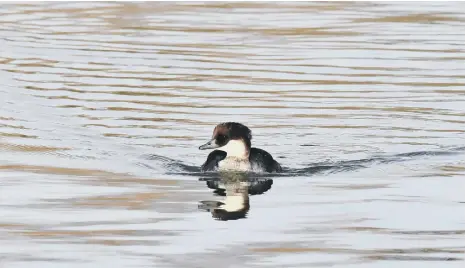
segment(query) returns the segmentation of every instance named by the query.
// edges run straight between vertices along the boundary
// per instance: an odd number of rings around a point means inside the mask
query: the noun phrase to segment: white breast
[[[251,165],[248,159],[243,159],[235,157],[226,157],[225,159],[219,162],[219,170],[228,171],[251,171]]]

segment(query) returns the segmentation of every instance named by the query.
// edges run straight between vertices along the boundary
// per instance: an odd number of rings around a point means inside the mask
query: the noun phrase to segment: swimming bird
[[[251,146],[252,133],[250,129],[241,123],[233,122],[225,122],[219,124],[214,128],[212,138],[209,142],[199,147],[200,150],[211,149],[216,149],[209,154],[207,159],[201,167],[201,171],[229,171],[252,172],[262,173],[263,172],[281,172],[282,168],[278,162],[274,160],[271,154],[264,150],[257,148]]]

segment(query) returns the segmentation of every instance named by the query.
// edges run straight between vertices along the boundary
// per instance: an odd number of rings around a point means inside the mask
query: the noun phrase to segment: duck
[[[244,172],[267,173],[277,173],[282,172],[282,167],[272,156],[272,155],[263,149],[257,148],[251,146],[252,134],[251,130],[246,126],[237,122],[224,122],[219,124],[214,128],[211,140],[204,144],[199,146],[199,150],[215,149],[208,155],[206,160],[201,166],[201,171],[205,172],[212,171],[231,171]]]

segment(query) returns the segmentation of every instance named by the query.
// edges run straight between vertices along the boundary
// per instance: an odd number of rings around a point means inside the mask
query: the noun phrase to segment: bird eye
[[[218,144],[222,144],[225,143],[226,139],[226,136],[222,135],[218,135],[216,138]]]

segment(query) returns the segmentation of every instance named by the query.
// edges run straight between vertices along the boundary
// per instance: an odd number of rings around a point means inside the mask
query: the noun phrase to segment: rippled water
[[[387,267],[403,265],[410,267],[462,267],[465,257],[464,175],[465,55],[465,4],[457,2],[389,3],[376,2],[254,3],[80,3],[2,4],[0,11],[0,180],[0,265],[19,267],[179,267]],[[241,121],[253,130],[253,144],[270,152],[287,171],[280,175],[227,179],[200,174],[198,169],[208,154],[197,147],[207,141],[215,124],[225,121]],[[220,201],[237,207],[236,213],[226,214],[214,208]]]

